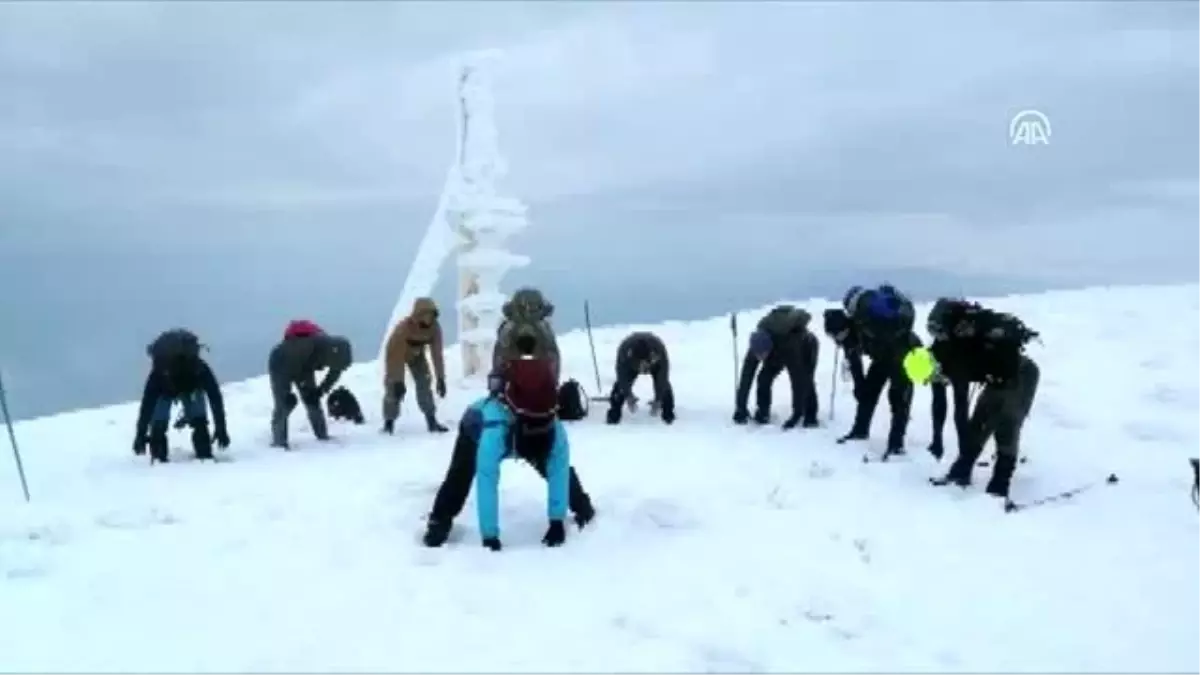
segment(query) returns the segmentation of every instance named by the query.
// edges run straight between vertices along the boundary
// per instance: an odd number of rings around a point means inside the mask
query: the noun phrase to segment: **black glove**
[[[220,427],[215,430],[213,438],[217,445],[222,449],[227,448],[230,444],[230,440],[226,430],[222,427]]]
[[[606,420],[608,424],[617,424],[620,422],[622,414],[619,406],[615,407],[612,407],[607,411]]]
[[[402,380],[394,382],[391,386],[391,396],[398,401],[403,401],[406,394],[406,388],[405,384]]]
[[[768,411],[760,409],[756,411],[753,419],[755,423],[760,424],[768,424],[770,421],[770,415]]]
[[[552,520],[542,540],[543,544],[549,547],[556,547],[562,545],[565,541],[565,529],[562,520]]]
[[[134,441],[132,447],[134,454],[140,456],[145,454],[147,443],[148,445],[148,439],[143,435],[138,435]]]
[[[782,426],[783,430],[790,430],[797,426],[802,416],[795,414],[785,421]]]
[[[502,547],[500,540],[497,538],[493,537],[483,539],[482,544],[484,547],[492,551],[497,552],[501,551]]]
[[[289,391],[284,398],[284,404],[286,408],[289,412],[297,406],[298,400],[296,396],[293,392]]]
[[[733,420],[735,424],[744,425],[748,422],[749,416],[749,412],[744,409],[739,409],[735,411],[733,416]]]
[[[595,517],[595,510],[589,507],[588,509],[575,513],[574,520],[580,530],[588,525]]]
[[[446,387],[445,381],[442,379],[438,379],[436,383],[436,391],[440,399],[441,398],[445,398],[447,392]]]
[[[856,402],[861,401],[860,392],[860,387],[855,386],[853,389],[853,396]]]
[[[671,424],[675,421],[676,417],[674,410],[670,408],[663,408],[660,413],[662,421],[667,424]]]
[[[300,389],[300,399],[306,407],[317,406],[320,402],[321,395],[319,389]]]

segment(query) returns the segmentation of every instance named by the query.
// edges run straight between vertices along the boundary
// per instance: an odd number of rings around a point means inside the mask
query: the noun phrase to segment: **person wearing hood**
[[[818,427],[818,408],[816,396],[815,371],[819,353],[819,341],[807,328],[812,317],[807,311],[790,305],[779,305],[760,320],[749,341],[749,346],[743,362],[738,388],[736,394],[733,421],[737,424],[746,424],[750,417],[747,406],[751,387],[757,372],[755,423],[769,424],[772,399],[772,385],[781,372],[787,370],[792,392],[792,414],[783,424],[783,429],[792,429],[802,421],[805,428]]]
[[[268,360],[268,371],[274,405],[271,420],[272,446],[290,450],[287,421],[298,400],[304,405],[314,436],[321,441],[329,439],[326,420],[321,404],[322,398],[329,393],[352,362],[351,343],[346,337],[328,334],[310,322],[293,322],[285,333],[284,339],[271,350]],[[329,370],[319,385],[316,381],[316,371]]]
[[[383,409],[383,432],[394,434],[394,426],[407,391],[405,381],[406,370],[411,373],[416,390],[417,404],[425,419],[429,433],[443,433],[449,430],[437,420],[433,387],[440,399],[446,397],[446,387],[443,348],[443,331],[440,324],[438,307],[431,298],[423,297],[415,300],[410,315],[401,320],[392,330],[386,343]],[[432,378],[428,360],[432,360]]]
[[[518,347],[518,339],[527,337],[533,340],[534,353],[537,358],[547,360],[551,363],[556,380],[561,376],[560,355],[554,330],[549,321],[554,311],[554,307],[537,288],[525,287],[517,290],[502,306],[503,321],[498,328],[496,341],[493,350],[492,372],[500,372],[507,363],[520,357],[521,353]]]

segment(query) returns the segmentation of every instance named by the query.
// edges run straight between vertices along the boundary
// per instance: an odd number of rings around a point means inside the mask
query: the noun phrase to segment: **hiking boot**
[[[970,486],[972,482],[972,473],[974,462],[973,460],[966,460],[960,455],[952,465],[945,477],[945,481],[959,486],[965,488]]]
[[[149,441],[149,449],[152,462],[155,461],[164,463],[169,461],[168,452],[168,441],[165,435],[152,434]]]
[[[424,545],[428,547],[440,547],[447,541],[452,527],[452,523],[430,519],[427,524],[427,528],[423,538]]]
[[[1005,498],[1009,496],[1010,483],[1014,472],[1016,463],[1013,457],[1008,455],[997,455],[995,462],[995,466],[990,480],[986,487],[986,492],[991,495],[998,497]]]
[[[427,415],[426,419],[428,431],[431,433],[444,433],[449,431],[449,429],[441,424],[434,415]]]
[[[390,420],[385,420],[382,429],[382,433],[385,433],[389,435],[394,435],[394,420],[388,419]]]
[[[205,425],[198,425],[193,429],[192,438],[192,443],[196,458],[200,460],[213,459],[212,442],[206,423]]]

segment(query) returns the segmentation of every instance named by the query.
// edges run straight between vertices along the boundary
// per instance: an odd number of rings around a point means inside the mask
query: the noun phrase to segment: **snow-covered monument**
[[[492,91],[492,72],[500,53],[491,51],[472,54],[463,63],[458,78],[457,147],[436,212],[421,243],[383,337],[379,353],[382,358],[388,332],[407,315],[415,298],[432,294],[445,259],[454,255],[458,273],[457,311],[458,337],[462,352],[462,378],[472,378],[486,373],[507,295],[500,290],[500,283],[507,271],[529,264],[529,258],[506,251],[505,241],[528,226],[527,207],[517,199],[501,193],[499,185],[508,169],[499,149]]]

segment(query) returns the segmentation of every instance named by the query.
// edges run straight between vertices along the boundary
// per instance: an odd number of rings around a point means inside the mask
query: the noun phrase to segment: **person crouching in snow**
[[[328,334],[315,324],[304,320],[290,322],[285,332],[284,339],[273,348],[268,357],[268,371],[273,401],[271,420],[272,445],[289,451],[288,432],[288,419],[298,401],[303,403],[314,435],[318,440],[329,441],[325,415],[320,405],[321,398],[329,393],[352,362],[352,345],[346,337]],[[320,385],[316,384],[316,370],[328,369]],[[294,387],[299,393],[299,398],[291,391]]]
[[[756,411],[753,418],[757,424],[769,424],[773,382],[786,369],[791,384],[792,400],[792,415],[783,423],[783,429],[793,429],[803,418],[803,428],[818,427],[818,413],[816,393],[815,373],[819,352],[819,342],[808,328],[812,316],[805,310],[789,305],[781,305],[774,308],[760,320],[750,337],[748,349],[744,358],[735,398],[734,422],[739,425],[746,424],[750,417],[747,407],[751,388],[757,372]]]
[[[501,550],[498,512],[500,467],[505,458],[520,458],[530,464],[547,479],[549,525],[542,542],[548,546],[558,546],[565,542],[564,520],[569,505],[579,528],[586,526],[596,513],[571,464],[566,426],[556,417],[557,389],[553,366],[549,360],[535,358],[533,339],[522,339],[519,348],[523,355],[506,363],[502,371],[489,377],[489,395],[468,407],[460,425],[449,468],[435,499],[423,541],[428,547],[440,546],[447,540],[453,520],[464,506],[474,478],[480,531],[484,546],[494,551]]]
[[[425,418],[427,428],[430,433],[443,433],[449,430],[437,420],[432,385],[436,382],[437,396],[445,398],[446,389],[443,353],[443,333],[440,325],[438,307],[432,299],[424,297],[415,300],[410,315],[401,320],[393,329],[386,344],[383,414],[383,433],[394,434],[394,423],[400,412],[400,406],[406,394],[405,371],[411,371],[416,390],[417,404]],[[427,345],[433,364],[433,378],[426,357]]]

